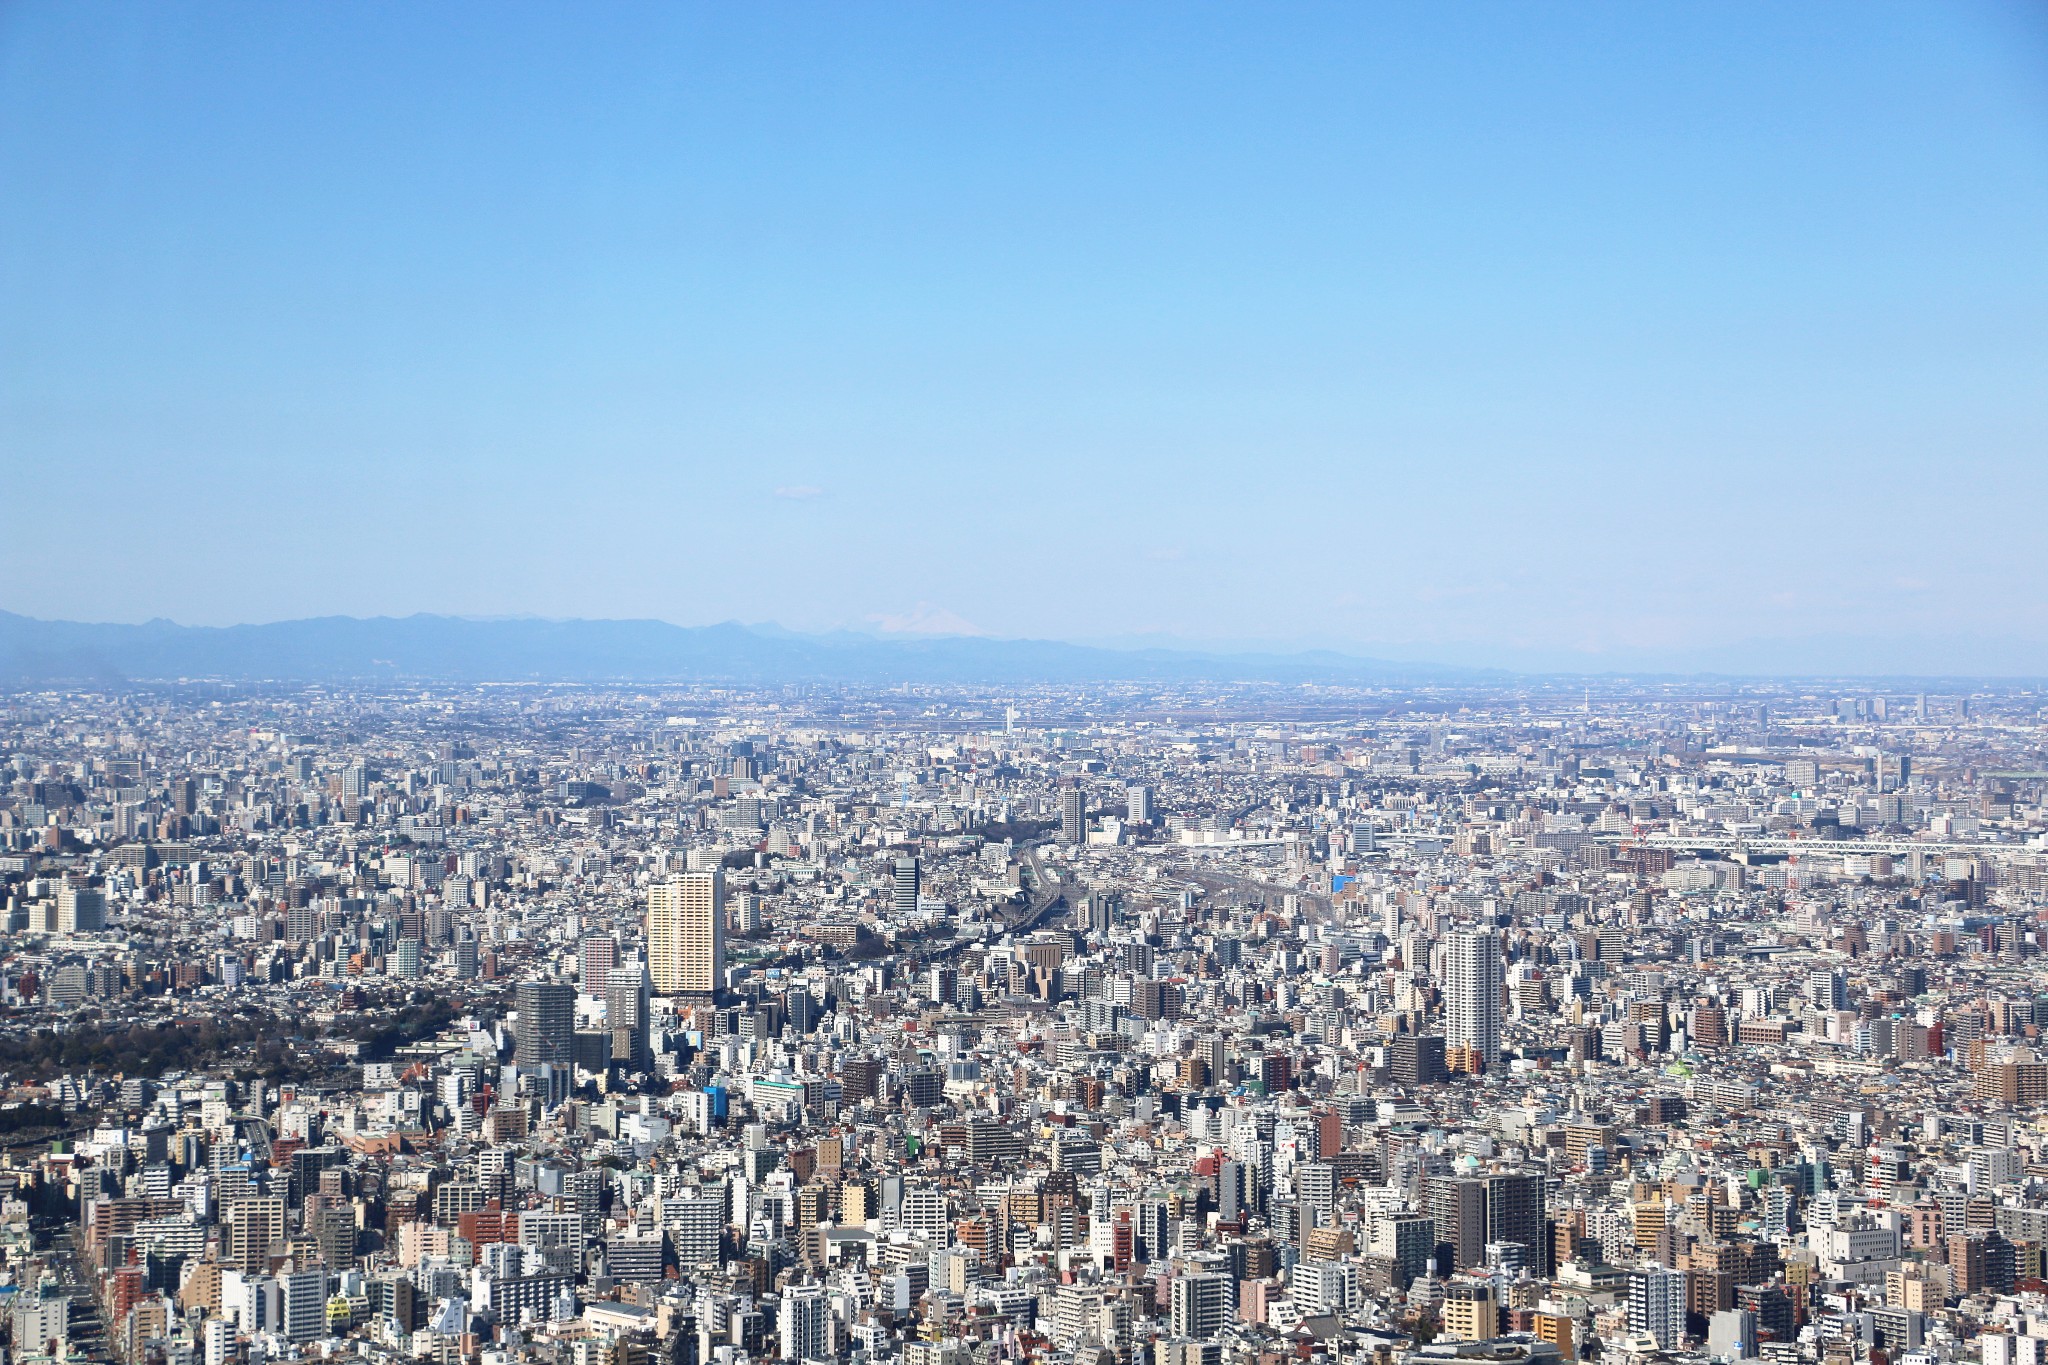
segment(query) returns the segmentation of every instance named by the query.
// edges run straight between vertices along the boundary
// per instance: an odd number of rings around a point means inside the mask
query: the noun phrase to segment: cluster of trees
[[[457,1010],[446,998],[435,997],[416,1001],[389,1015],[369,1016],[337,1025],[331,1036],[350,1038],[360,1043],[363,1057],[367,1060],[385,1060],[400,1047],[438,1033],[456,1017]]]
[[[294,1019],[265,1012],[205,1016],[164,1022],[109,1025],[94,1019],[81,1020],[62,1032],[46,1029],[0,1037],[0,1071],[19,1077],[37,1079],[78,1072],[157,1077],[168,1071],[232,1068],[239,1076],[273,1081],[309,1079],[331,1069],[334,1063],[291,1046],[299,1030]],[[342,1021],[332,1030],[332,1036],[355,1039],[369,1059],[388,1058],[401,1046],[438,1033],[456,1016],[455,1007],[444,999],[426,997],[392,1012]]]
[[[276,1021],[260,1017],[227,1016],[118,1026],[83,1021],[62,1032],[45,1029],[0,1038],[0,1071],[40,1078],[81,1071],[157,1076],[165,1071],[202,1067],[257,1046],[267,1036],[281,1047]]]
[[[64,1128],[76,1117],[58,1107],[29,1104],[0,1108],[0,1135],[10,1135],[25,1131]]]

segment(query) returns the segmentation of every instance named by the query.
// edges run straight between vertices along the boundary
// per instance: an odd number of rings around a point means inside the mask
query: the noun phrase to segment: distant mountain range
[[[2048,650],[2029,637],[1875,638],[1819,635],[1676,651],[1516,651],[1472,645],[1444,650],[1464,663],[1403,662],[1323,650],[1282,652],[1182,645],[1131,648],[990,637],[796,633],[774,625],[682,627],[659,621],[412,616],[401,618],[326,617],[231,627],[192,627],[158,619],[138,625],[48,621],[0,611],[0,687],[189,680],[298,683],[446,682],[811,682],[880,685],[908,682],[1010,685],[1107,682],[1321,683],[1366,686],[1467,686],[1532,679],[1776,679],[1924,688],[1989,680],[2048,679]]]
[[[652,620],[477,619],[427,615],[392,618],[326,617],[233,627],[192,627],[158,619],[138,625],[47,621],[0,611],[0,685],[192,680],[358,683],[370,681],[512,682],[836,682],[868,685],[907,682],[1011,684],[1131,681],[1322,682],[1362,684],[1445,684],[1507,676],[1493,671],[1383,661],[1334,653],[1252,654],[1110,649],[1054,642],[973,637],[878,637],[855,634],[807,635],[731,623],[687,628]]]

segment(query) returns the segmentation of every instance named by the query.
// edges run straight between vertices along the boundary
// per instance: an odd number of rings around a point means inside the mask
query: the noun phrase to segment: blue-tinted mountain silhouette
[[[877,637],[852,634],[808,635],[729,624],[687,628],[652,620],[477,619],[424,615],[395,618],[326,617],[233,627],[190,627],[159,619],[138,625],[46,621],[0,611],[0,682],[8,685],[197,679],[297,682],[441,681],[838,682],[1057,683],[1103,681],[1232,681],[1388,683],[1452,682],[1487,677],[1485,671],[1383,661],[1333,653],[1229,654],[1166,650],[1117,650],[1047,641],[957,637]]]

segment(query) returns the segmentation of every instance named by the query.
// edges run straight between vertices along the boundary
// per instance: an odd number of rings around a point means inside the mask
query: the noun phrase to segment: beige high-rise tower
[[[646,928],[649,971],[654,992],[667,996],[713,997],[723,984],[725,884],[722,870],[688,872],[659,882],[650,889]]]

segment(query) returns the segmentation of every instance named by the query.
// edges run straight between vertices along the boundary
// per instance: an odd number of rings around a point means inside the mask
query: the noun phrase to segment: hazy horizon
[[[1751,640],[1707,650],[1582,653],[1507,649],[1483,642],[1414,649],[1399,646],[1344,648],[1313,640],[1269,640],[1153,635],[1083,638],[965,634],[939,629],[878,625],[812,632],[795,631],[774,621],[671,622],[657,618],[556,617],[525,613],[471,616],[417,612],[362,617],[343,615],[192,626],[163,617],[127,622],[49,622],[34,616],[13,615],[40,624],[96,630],[161,625],[208,631],[304,626],[325,621],[355,625],[422,621],[612,627],[645,624],[689,630],[732,626],[764,639],[827,643],[837,640],[873,641],[879,644],[1079,647],[1116,652],[1175,654],[1223,659],[1287,661],[1319,656],[1359,663],[1512,674],[1525,677],[1647,676],[1765,680],[1860,679],[1874,684],[1901,680],[1972,679],[1995,683],[2048,681],[2048,656],[2027,642],[1964,637],[1911,640],[1820,636],[1781,640]],[[0,630],[0,676],[21,665],[25,638]],[[565,677],[578,666],[575,657],[558,651],[554,656]],[[348,653],[349,641],[329,639],[338,659]]]
[[[1473,666],[1619,668],[1837,660],[1844,672],[2048,673],[2048,567],[2033,550],[2048,464],[2048,21],[2028,6],[1082,7],[79,7],[27,3],[0,16],[0,444],[18,547],[0,607],[44,619],[205,624],[407,614],[776,623],[785,628],[1348,654]]]

